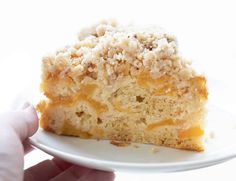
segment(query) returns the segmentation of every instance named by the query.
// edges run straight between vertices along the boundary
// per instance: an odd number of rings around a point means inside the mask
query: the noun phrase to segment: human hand
[[[0,115],[0,123],[1,121],[0,131],[0,181],[15,181],[19,180],[32,181],[44,181],[48,180],[57,181],[65,181],[63,180],[72,181],[76,180],[80,181],[87,180],[85,181],[96,180],[110,181],[114,180],[114,174],[110,172],[100,171],[80,166],[78,166],[68,163],[57,158],[53,158],[52,160],[46,160],[24,171],[23,169],[24,161],[24,154],[28,152],[32,149],[30,145],[26,142],[27,138],[33,135],[37,131],[38,125],[38,118],[36,113],[34,107],[26,103],[21,110],[11,112]]]

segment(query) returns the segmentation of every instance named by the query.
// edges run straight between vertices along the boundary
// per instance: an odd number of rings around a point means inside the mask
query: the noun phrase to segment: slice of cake
[[[46,98],[38,104],[38,109],[41,114],[40,122],[43,129],[61,135],[77,136],[84,138],[106,139],[116,141],[147,143],[197,151],[204,150],[202,139],[204,132],[204,126],[203,122],[205,109],[204,107],[208,96],[205,77],[194,72],[189,63],[178,55],[175,38],[156,28],[148,28],[144,29],[131,26],[126,27],[118,26],[113,22],[104,22],[83,31],[79,35],[78,39],[74,45],[58,50],[55,54],[44,57],[42,65],[42,82],[41,87]]]

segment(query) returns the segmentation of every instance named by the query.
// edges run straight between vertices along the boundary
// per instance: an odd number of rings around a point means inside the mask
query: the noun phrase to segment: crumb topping
[[[65,48],[58,50],[55,54],[49,55],[43,58],[44,79],[57,78],[63,78],[68,77],[72,79],[77,78],[81,80],[87,77],[98,80],[100,80],[106,84],[112,83],[119,78],[125,76],[136,76],[144,71],[148,71],[153,78],[157,78],[166,75],[174,75],[178,74],[184,77],[189,77],[194,73],[187,61],[183,61],[178,55],[176,38],[164,32],[162,29],[153,27],[144,29],[131,26],[125,27],[119,26],[113,21],[103,21],[103,22],[83,30],[79,33],[77,42],[71,46],[66,46]]]

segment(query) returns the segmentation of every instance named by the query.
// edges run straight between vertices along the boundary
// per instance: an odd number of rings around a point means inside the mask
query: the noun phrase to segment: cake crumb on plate
[[[160,151],[161,150],[157,147],[152,147],[151,149],[151,153],[155,153],[154,154]]]
[[[120,147],[124,147],[130,145],[130,143],[129,142],[119,141],[115,140],[111,140],[110,143],[110,144]]]
[[[135,148],[139,148],[139,145],[135,144],[133,144],[134,149]]]

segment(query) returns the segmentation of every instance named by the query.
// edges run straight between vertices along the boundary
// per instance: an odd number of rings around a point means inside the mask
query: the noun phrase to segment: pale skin
[[[0,115],[0,120],[1,124],[0,129],[0,181],[19,181],[23,180],[28,181],[45,181],[49,180],[54,181],[90,181],[94,180],[99,181],[110,181],[114,180],[114,174],[110,172],[100,171],[72,164],[59,159],[60,158],[54,158],[51,160],[45,160],[38,164],[24,171],[24,155],[33,149],[27,142],[27,138],[33,135],[37,131],[38,127],[38,118],[35,110],[33,106],[27,103],[25,103],[20,110],[10,112],[6,113]]]

